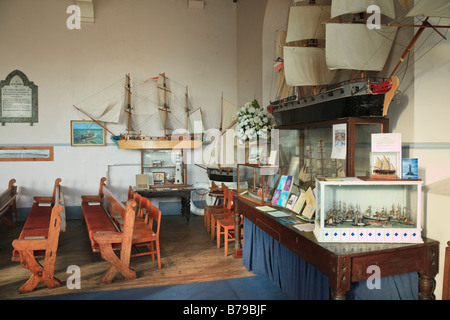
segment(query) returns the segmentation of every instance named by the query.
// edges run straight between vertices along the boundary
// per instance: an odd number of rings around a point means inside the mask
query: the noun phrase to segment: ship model
[[[305,146],[305,154],[304,163],[300,167],[298,178],[299,180],[299,186],[306,189],[309,187],[315,187],[315,178],[326,177],[345,177],[345,172],[341,160],[332,158],[326,161],[325,152],[324,141],[321,139],[317,141],[317,148],[316,157],[314,157],[314,152],[315,150],[312,142]]]
[[[414,226],[415,222],[411,218],[411,210],[407,207],[405,205],[401,211],[399,203],[396,208],[392,203],[392,209],[388,211],[384,206],[380,209],[373,211],[371,206],[369,205],[366,210],[362,211],[360,209],[360,205],[356,203],[354,207],[350,204],[347,206],[345,202],[338,201],[338,205],[334,202],[331,208],[326,213],[325,224],[329,226],[335,226],[346,223],[356,227],[375,226],[384,226],[391,224],[401,225],[407,227]]]
[[[393,165],[389,158],[385,157],[387,156],[382,156],[382,158],[377,157],[377,158],[374,165],[373,173],[379,175],[386,176],[391,175],[395,175],[396,171],[396,169]]]
[[[429,17],[441,17],[448,18],[450,14],[450,3],[446,0],[419,0],[404,17],[428,17],[419,25],[412,25],[388,23],[381,25],[381,29],[368,29],[366,8],[373,4],[380,7],[383,21],[396,19],[394,1],[307,1],[296,0],[290,9],[286,36],[281,31],[277,38],[279,48],[276,68],[279,72],[277,100],[270,103],[268,110],[274,117],[278,126],[309,122],[331,120],[348,117],[386,117],[389,106],[400,84],[396,75],[401,64],[425,29],[432,29],[445,38],[437,29],[444,26],[432,25],[429,21]],[[418,31],[405,50],[393,72],[386,78],[378,77],[384,68],[394,42],[399,27],[417,27]],[[405,6],[409,9],[409,1]]]
[[[234,129],[238,120],[234,119],[234,118],[239,108],[222,97],[220,105],[220,119],[218,135],[215,137],[211,143],[205,143],[200,160],[196,162],[196,165],[204,169],[206,169],[209,180],[220,182],[237,182],[237,148],[236,144],[237,140],[234,135]],[[214,137],[205,137],[205,141],[207,140]]]
[[[103,100],[87,103],[83,106],[72,106],[111,134],[111,140],[121,149],[189,149],[201,147],[203,129],[201,109],[197,109],[192,112],[188,102],[188,94],[186,86],[185,101],[181,116],[175,117],[170,104],[170,97],[171,91],[168,87],[166,75],[162,74],[140,83],[139,88],[132,88],[130,75],[128,73],[125,78],[125,87],[114,88],[120,93],[113,92]],[[124,119],[126,127],[126,133],[116,134],[111,131],[105,124],[118,124]],[[161,123],[163,135],[149,135],[144,132],[155,127],[155,123]],[[143,91],[152,92],[156,97],[146,95]],[[158,114],[159,121],[152,118]],[[174,128],[178,120],[178,129]],[[132,101],[132,94],[135,99]],[[184,120],[179,120],[182,116]]]

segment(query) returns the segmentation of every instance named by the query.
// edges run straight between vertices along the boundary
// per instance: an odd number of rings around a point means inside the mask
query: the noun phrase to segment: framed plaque
[[[38,122],[38,87],[33,82],[29,81],[26,75],[22,72],[18,70],[15,70],[8,75],[5,80],[0,81],[0,122],[3,126],[6,123],[30,123],[30,125]]]

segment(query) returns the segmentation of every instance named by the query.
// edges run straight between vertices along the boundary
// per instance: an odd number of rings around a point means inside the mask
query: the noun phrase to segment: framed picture
[[[416,158],[404,158],[402,161],[402,173],[403,179],[418,179],[418,159]]]
[[[71,146],[106,146],[106,135],[105,130],[102,126],[92,121],[81,121],[71,120]]]
[[[53,161],[53,146],[38,146],[34,147],[26,146],[18,146],[10,147],[2,146],[0,149],[0,161]]]
[[[256,147],[252,147],[249,154],[248,159],[248,163],[253,164],[259,164],[261,163],[261,159],[265,150],[265,148],[260,146]]]
[[[164,184],[165,182],[165,172],[153,172],[153,180],[155,185],[158,184]]]

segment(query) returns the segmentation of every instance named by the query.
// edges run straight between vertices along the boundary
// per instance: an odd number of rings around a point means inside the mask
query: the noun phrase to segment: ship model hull
[[[236,182],[237,180],[237,169],[233,168],[214,168],[208,167],[207,169],[207,173],[209,180],[213,181],[224,182]]]
[[[277,125],[288,125],[290,124],[332,120],[349,117],[380,117],[384,116],[385,95],[391,88],[388,86],[383,87],[382,92],[374,93],[367,89],[361,89],[367,86],[367,82],[361,81],[360,82],[346,83],[333,88],[324,90],[317,95],[302,99],[295,96],[271,103],[272,113],[276,121]]]
[[[117,140],[113,140],[117,145],[121,149],[194,149],[202,147],[202,142],[200,138],[186,139],[180,139],[152,138],[134,138],[122,137]]]

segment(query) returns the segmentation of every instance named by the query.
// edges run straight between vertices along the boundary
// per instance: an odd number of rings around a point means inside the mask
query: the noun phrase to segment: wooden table
[[[150,198],[154,198],[173,197],[181,198],[181,214],[185,216],[188,222],[190,218],[190,208],[191,192],[195,190],[195,188],[191,186],[183,186],[185,187],[162,188],[150,188],[150,189],[135,191],[140,195],[150,199]]]
[[[344,243],[318,243],[312,232],[301,232],[289,225],[279,223],[277,219],[264,212],[255,209],[255,204],[239,196],[235,196],[236,228],[236,234],[239,234],[240,213],[249,220],[268,234],[328,277],[333,299],[339,300],[346,299],[346,293],[350,288],[350,283],[368,279],[372,275],[367,273],[368,267],[374,265],[379,266],[382,271],[383,276],[388,276],[416,271],[419,275],[419,300],[434,300],[434,278],[438,271],[439,261],[439,241],[424,238],[424,243],[418,244],[380,244]],[[235,256],[238,256],[241,249],[240,241],[235,241]],[[359,247],[357,251],[350,253],[349,246]]]

